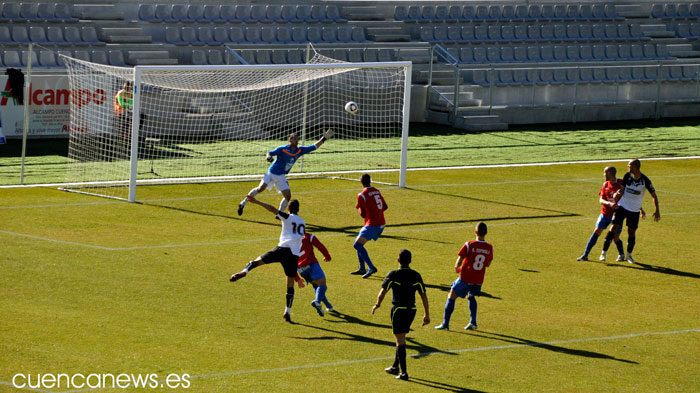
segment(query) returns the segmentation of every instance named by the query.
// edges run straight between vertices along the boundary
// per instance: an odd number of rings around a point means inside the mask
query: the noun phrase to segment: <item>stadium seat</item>
[[[606,39],[604,26],[599,24],[594,24],[596,25],[592,25],[592,30],[593,38],[596,40],[604,40]]]
[[[394,20],[401,21],[407,21],[408,19],[408,6],[404,5],[397,5],[396,7],[395,5],[394,16]]]
[[[496,73],[497,77],[495,83],[496,85],[501,86],[510,85],[514,83],[514,81],[513,70],[509,69],[499,69]]]
[[[283,43],[288,43],[292,42],[292,31],[291,27],[282,25],[277,28],[276,33],[276,37],[278,42]]]
[[[579,46],[577,45],[568,45],[566,48],[566,56],[569,61],[576,61],[580,60],[579,50]]]
[[[218,22],[222,21],[220,17],[220,5],[204,5],[202,19],[203,22]]]
[[[192,49],[192,54],[191,63],[194,65],[207,65],[208,63],[205,51],[200,49],[194,49],[193,51]]]
[[[541,8],[541,18],[544,20],[555,20],[555,15],[554,6],[550,4],[543,4]]]
[[[81,28],[81,38],[84,43],[90,45],[96,45],[98,44],[102,45],[105,43],[98,39],[96,28],[91,26],[86,26]]]
[[[363,62],[363,49],[359,48],[350,48],[348,51],[347,57],[349,62],[358,63]]]
[[[291,23],[296,21],[297,8],[296,5],[282,5],[280,13],[281,22],[286,23]]]
[[[115,50],[109,50],[108,52],[108,56],[109,64],[114,66],[118,66],[122,67],[126,65],[124,57],[122,50],[117,49]]]
[[[229,31],[229,35],[230,41],[228,42],[238,43],[242,43],[246,41],[245,37],[245,33],[243,27],[237,26],[232,26]]]
[[[593,72],[592,68],[588,67],[581,67],[579,70],[578,80],[583,83],[589,83],[593,82]]]
[[[692,37],[700,37],[700,23],[691,23],[690,26],[690,32]]]
[[[606,60],[605,50],[605,46],[601,44],[594,44],[592,47],[592,51],[593,59],[596,60]]]
[[[274,27],[270,26],[264,26],[260,28],[260,38],[262,42],[267,43],[275,43],[276,41],[276,32]]]
[[[271,51],[271,63],[274,64],[287,64],[287,50],[283,49],[276,49]]]
[[[309,26],[307,29],[307,38],[309,42],[313,43],[317,43],[322,41],[322,37],[321,30],[320,26]]]
[[[38,3],[32,2],[24,2],[20,4],[20,17],[26,21],[33,22],[41,20],[38,16]]]
[[[612,67],[607,67],[604,69],[605,75],[604,79],[607,81],[614,82],[618,82],[620,79],[620,68],[618,67],[610,66]]]
[[[522,24],[516,24],[514,28],[514,33],[516,42],[517,41],[525,41],[529,40],[528,31],[528,25]]]
[[[265,6],[261,4],[254,4],[250,6],[250,17],[247,21],[254,22],[269,22],[265,17]],[[269,60],[267,63],[257,63],[260,64],[270,64]],[[267,52],[266,50],[262,52]]]
[[[326,6],[326,20],[329,22],[347,22],[347,19],[346,19],[341,16],[339,7],[331,4]]]
[[[500,20],[502,17],[502,13],[501,6],[499,5],[490,5],[488,8],[488,19],[493,21]]]
[[[221,5],[219,11],[219,21],[226,22],[232,22],[236,21],[236,6],[234,5],[224,4],[226,5]]]
[[[78,18],[73,17],[68,3],[55,3],[55,20],[65,22],[77,22]]]
[[[586,45],[581,45],[579,49],[579,55],[581,60],[586,60],[584,61],[592,60],[594,59],[593,55],[593,51],[591,45],[584,44]]]
[[[199,4],[190,4],[187,8],[187,13],[186,20],[192,22],[205,22],[204,15],[204,9],[203,5]]]
[[[265,9],[265,20],[268,22],[281,22],[283,21],[282,14],[282,9],[280,5],[272,4],[271,5],[267,5]]]
[[[11,32],[12,34],[12,39],[14,43],[22,44],[26,44],[30,43],[30,40],[27,31],[26,27],[22,26],[12,26]]]
[[[593,13],[592,6],[589,4],[581,4],[581,5],[578,12],[577,18],[582,19],[589,20],[594,19],[593,17]]]
[[[651,16],[654,18],[662,18],[664,15],[664,11],[663,4],[653,4],[652,7],[651,12]]]
[[[199,26],[196,31],[197,38],[197,42],[209,45],[211,44],[215,44],[216,42],[214,38],[212,29],[208,26]]]
[[[89,52],[86,50],[75,50],[73,54],[73,57],[77,59],[87,61],[91,61]]]
[[[83,43],[80,35],[80,31],[77,26],[67,26],[64,30],[64,37],[66,42],[73,45],[82,45]]]
[[[553,27],[553,32],[554,40],[559,41],[563,41],[568,39],[566,28],[567,27],[563,24],[554,24]]]
[[[645,79],[648,81],[657,81],[659,78],[659,70],[657,66],[652,66],[648,67],[645,67],[644,71],[645,73]]]
[[[563,20],[567,18],[567,8],[565,4],[556,4],[554,6],[552,19],[555,20]]]
[[[566,47],[562,45],[555,45],[553,48],[553,59],[556,61],[566,61],[568,60],[567,56]]]
[[[542,38],[541,34],[540,25],[538,24],[532,24],[527,26],[527,36],[529,40],[541,40]]]
[[[462,7],[458,5],[451,5],[449,8],[447,21],[450,22],[456,22],[461,20],[462,18]]]
[[[541,9],[539,5],[530,5],[527,10],[527,19],[536,20],[538,20],[542,18],[541,13]]]
[[[690,5],[690,16],[691,18],[695,18],[700,17],[700,3],[694,3]]]
[[[65,62],[63,56],[72,57],[71,51],[67,50],[59,50],[56,55],[56,60],[58,68],[59,67],[65,67]]]
[[[255,59],[257,64],[272,64],[271,54],[271,50],[267,50],[261,49],[257,51],[255,55]]]
[[[183,22],[187,21],[187,12],[188,8],[186,4],[174,4],[171,9],[171,13],[170,17],[165,21],[174,22]]]
[[[33,43],[46,44],[48,41],[47,37],[46,32],[42,26],[31,26],[29,29],[29,40]]]
[[[618,47],[618,58],[621,60],[632,60],[631,48],[630,44],[619,44]]]
[[[15,50],[4,50],[3,53],[3,62],[6,67],[20,67],[22,66],[19,52]]]
[[[593,39],[593,30],[592,25],[588,24],[580,24],[579,27],[580,38],[584,40],[589,40]]]
[[[558,84],[570,83],[567,74],[567,70],[563,68],[556,68],[552,70],[552,75],[553,83]]]
[[[504,24],[501,26],[501,30],[500,35],[502,40],[505,41],[514,41],[515,39],[515,26],[512,24],[507,23],[509,24]]]
[[[460,50],[460,54],[459,58],[460,62],[465,63],[474,63],[473,50],[474,49],[470,46],[465,46],[467,47],[462,47]]]
[[[472,21],[476,19],[476,11],[473,5],[464,5],[462,9],[462,20],[467,21]]]
[[[500,41],[502,40],[501,31],[501,26],[496,24],[492,24],[487,26],[487,35],[489,40],[494,41]]]
[[[38,56],[38,64],[42,67],[49,68],[53,68],[58,67],[55,54],[53,51],[47,50],[40,50]],[[35,57],[37,52],[34,52]]]
[[[188,44],[192,45],[201,44],[198,39],[197,34],[197,33],[193,27],[189,26],[185,26],[180,29],[180,32],[183,44]]]
[[[377,54],[377,57],[378,61],[383,62],[390,62],[395,61],[394,50],[392,49],[384,48],[380,48]]]
[[[487,57],[486,48],[481,46],[478,46],[473,48],[473,54],[474,62],[477,63],[487,63]]]
[[[462,30],[461,26],[457,25],[451,25],[447,27],[447,40],[451,42],[458,42],[462,41]]]
[[[527,54],[527,48],[523,46],[517,46],[515,47],[514,48],[514,57],[516,62],[526,62],[528,61]]]
[[[289,64],[303,64],[306,62],[302,60],[302,51],[298,49],[290,49],[287,54],[287,59]]]
[[[18,21],[21,19],[20,14],[20,3],[13,3],[7,2],[2,4],[2,11],[1,15],[3,20],[8,21]]]
[[[259,27],[257,26],[249,26],[244,29],[245,39],[246,43],[258,43],[262,42],[261,35],[261,31]]]
[[[594,4],[592,7],[591,15],[586,17],[586,19],[602,20],[611,19],[607,17],[606,16],[605,5],[601,4]]]
[[[486,48],[486,53],[487,61],[490,63],[497,63],[501,61],[500,52],[500,51],[499,47],[494,46],[490,46]]]
[[[434,21],[439,22],[446,22],[450,21],[449,6],[445,5],[438,5],[435,9]]]
[[[37,20],[42,20],[48,22],[52,22],[56,19],[55,16],[55,4],[51,3],[39,3],[37,9]]]
[[[165,31],[165,39],[166,43],[178,45],[184,44],[180,31],[181,30],[177,27],[166,26]],[[68,31],[65,32],[68,33]]]
[[[568,24],[566,27],[566,35],[567,39],[572,40],[576,40],[580,39],[580,35],[579,26],[578,24]]]
[[[683,78],[687,80],[698,80],[698,66],[696,65],[683,65],[685,66],[681,66],[682,70]]]
[[[516,15],[515,6],[510,4],[505,4],[507,5],[503,5],[502,10],[501,19],[504,21],[512,21],[516,19]]]
[[[92,62],[94,62],[100,64],[108,65],[109,63],[107,55],[105,51],[101,50],[92,50],[91,53],[91,58]]]
[[[528,6],[526,5],[517,5],[515,8],[515,15],[513,19],[513,20],[522,21],[526,20],[529,18],[528,13]]]
[[[6,26],[0,26],[0,44],[6,45],[13,44],[14,44],[12,37],[10,33],[10,29]]]
[[[630,47],[632,60],[633,59],[642,59],[645,57],[642,45],[640,44],[632,44]]]
[[[223,65],[224,63],[223,54],[221,50],[213,49],[207,51],[207,55],[208,63],[211,65]]]
[[[474,39],[477,41],[487,41],[488,39],[488,34],[487,25],[481,24],[479,25],[475,25],[474,28]]]
[[[164,22],[169,20],[171,17],[172,8],[170,4],[157,4],[155,7],[155,14],[154,21],[160,22]]]
[[[528,83],[527,72],[526,70],[522,69],[514,69],[513,72],[513,83],[517,85],[523,85]]]
[[[478,69],[473,71],[473,83],[477,85],[484,86],[490,86],[489,70],[483,69]]]
[[[513,47],[506,46],[502,46],[500,49],[500,55],[501,61],[506,62],[514,62],[515,60],[514,55],[514,51]]]
[[[632,80],[632,68],[630,67],[619,67],[619,69],[618,80],[624,82],[628,82]]]
[[[434,26],[421,26],[420,29],[420,40],[424,42],[435,42],[434,30]]]
[[[664,7],[664,17],[669,19],[673,19],[677,17],[678,17],[676,4],[671,3],[667,3]]]
[[[474,30],[474,26],[469,24],[463,24],[461,28],[461,36],[463,41],[474,41],[475,39]]]
[[[555,60],[554,59],[553,47],[549,45],[545,45],[540,47],[540,57],[542,61],[550,62]]]
[[[245,22],[252,21],[251,12],[251,7],[247,5],[236,5],[235,10],[234,19],[231,21],[238,22]]]
[[[606,59],[611,60],[617,60],[619,57],[618,49],[617,45],[613,44],[608,44],[610,45],[605,45],[605,55]]]
[[[617,27],[617,37],[624,40],[628,40],[631,39],[630,26],[627,24],[618,24]]]
[[[554,25],[550,24],[542,24],[540,30],[542,39],[550,41],[555,39],[554,32]]]
[[[412,6],[408,6],[406,20],[404,21],[411,22],[417,22],[420,20],[421,16],[421,9],[419,6],[413,5]]]
[[[311,14],[311,6],[306,4],[299,4],[297,7],[297,12],[295,22],[310,22],[312,21]]]
[[[579,5],[577,4],[568,4],[566,7],[566,18],[570,20],[574,20],[579,19]]]
[[[644,57],[647,58],[652,59],[657,57],[655,44],[644,44],[643,49]]]
[[[475,11],[476,9],[474,18],[475,20],[484,21],[488,20],[488,7],[484,5],[477,5]]]
[[[156,21],[156,12],[155,14],[156,6],[153,4],[140,4],[139,8],[138,15],[139,20],[143,21],[150,22]]]
[[[326,16],[325,13],[325,7],[322,5],[312,5],[311,8],[310,22],[316,22],[316,23],[325,21]]]
[[[338,41],[337,32],[337,28],[334,26],[323,26],[321,30],[321,38],[323,42],[332,43],[336,42]]]
[[[605,24],[604,27],[605,37],[606,39],[615,40],[619,38],[618,32],[618,28],[616,24]]]
[[[292,28],[292,41],[296,43],[303,43],[307,42],[306,28],[304,27],[298,26]]]
[[[639,66],[630,67],[632,72],[631,75],[631,80],[634,81],[644,81],[646,78],[644,71],[644,68]]]
[[[230,41],[229,36],[229,32],[227,27],[219,26],[215,27],[214,27],[212,32],[213,36],[212,35],[212,40],[214,44],[224,44],[229,42]]]

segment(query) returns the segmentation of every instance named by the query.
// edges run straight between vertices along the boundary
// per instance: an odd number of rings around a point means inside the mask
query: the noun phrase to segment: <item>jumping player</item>
[[[618,257],[617,261],[627,261],[634,265],[635,261],[632,256],[636,240],[636,230],[638,226],[641,208],[645,189],[648,190],[654,201],[655,208],[655,212],[653,213],[654,221],[660,221],[659,204],[655,189],[647,176],[640,172],[641,163],[639,159],[633,159],[628,164],[629,172],[624,175],[622,182],[622,188],[616,193],[619,197],[618,207],[613,216],[612,221],[613,226],[611,232],[615,233],[614,238],[616,242],[620,239],[617,231],[625,220],[628,230],[628,240],[626,257],[621,253]]]
[[[364,225],[354,242],[353,246],[357,252],[359,263],[359,270],[349,273],[355,275],[362,275],[362,278],[367,278],[378,271],[371,261],[365,246],[368,240],[377,240],[385,228],[385,223],[384,212],[389,208],[380,191],[371,185],[371,178],[369,174],[363,174],[360,180],[364,188],[362,192],[358,194],[356,207],[361,217],[364,218]],[[365,270],[365,263],[367,264],[368,270]]]
[[[288,204],[291,199],[291,191],[286,176],[290,171],[297,160],[303,155],[312,152],[318,148],[329,138],[333,135],[333,131],[329,129],[324,134],[315,144],[307,146],[298,147],[299,138],[296,133],[292,133],[288,138],[289,144],[280,146],[275,149],[268,152],[266,156],[267,161],[272,163],[267,172],[261,181],[258,187],[252,189],[247,195],[253,197],[267,189],[268,185],[282,193],[284,197],[280,203],[278,211],[285,211]],[[249,199],[246,197],[239,203],[237,214],[242,215],[244,207]]]
[[[417,290],[421,297],[424,311],[423,326],[430,323],[428,299],[421,275],[416,271],[409,268],[412,256],[409,250],[401,250],[398,257],[399,269],[389,272],[382,283],[382,287],[378,295],[376,303],[371,310],[372,315],[379,308],[387,292],[393,289],[392,302],[393,306],[391,312],[392,331],[395,337],[396,347],[396,353],[393,365],[385,369],[388,374],[395,375],[397,379],[408,380],[406,364],[406,336],[416,315],[415,296]]]
[[[286,294],[286,307],[283,316],[286,322],[291,322],[290,314],[294,296],[294,284],[297,273],[297,265],[303,238],[305,231],[305,222],[302,218],[298,216],[299,204],[298,200],[293,200],[288,204],[289,213],[279,211],[270,205],[259,201],[249,195],[248,200],[252,203],[257,204],[271,212],[281,221],[282,227],[278,246],[253,260],[248,263],[243,270],[231,276],[230,281],[234,282],[246,276],[249,271],[261,265],[270,263],[281,262],[286,278],[287,293]]]
[[[460,250],[455,265],[455,271],[461,274],[453,283],[446,302],[444,312],[443,322],[434,328],[440,330],[449,330],[449,322],[454,309],[456,297],[464,298],[467,295],[470,314],[470,323],[463,329],[470,330],[475,330],[478,328],[476,319],[477,311],[477,302],[475,297],[480,294],[485,274],[486,268],[490,266],[493,256],[493,246],[484,240],[487,233],[487,225],[483,222],[479,222],[475,227],[476,240],[468,241]]]
[[[298,273],[307,283],[311,283],[315,291],[316,297],[311,303],[321,317],[325,315],[321,303],[325,304],[329,312],[333,312],[333,307],[326,297],[327,288],[325,275],[314,253],[314,246],[323,254],[325,262],[331,261],[331,256],[327,249],[315,235],[306,232],[303,237],[298,263]]]

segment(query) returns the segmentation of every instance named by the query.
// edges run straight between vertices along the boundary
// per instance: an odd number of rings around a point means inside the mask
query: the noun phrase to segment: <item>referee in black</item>
[[[396,375],[396,379],[408,380],[406,365],[406,334],[410,331],[410,327],[416,314],[415,297],[416,290],[420,294],[424,309],[423,326],[430,324],[428,300],[425,287],[421,276],[418,272],[409,268],[412,256],[409,250],[404,249],[400,251],[398,258],[399,268],[388,273],[382,283],[382,288],[378,295],[376,304],[372,308],[372,314],[379,308],[387,292],[393,288],[392,302],[393,306],[391,312],[392,329],[396,343],[396,355],[393,365],[385,369],[388,374]]]

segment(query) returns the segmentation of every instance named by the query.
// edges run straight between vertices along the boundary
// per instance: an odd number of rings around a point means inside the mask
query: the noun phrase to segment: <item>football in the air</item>
[[[355,115],[358,111],[359,108],[358,107],[357,103],[350,101],[345,104],[345,108],[344,106],[346,112],[351,115]]]

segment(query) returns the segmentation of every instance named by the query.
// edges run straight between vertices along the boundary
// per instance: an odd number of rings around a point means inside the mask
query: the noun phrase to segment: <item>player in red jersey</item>
[[[605,181],[599,193],[599,201],[601,205],[601,212],[596,223],[596,227],[589,239],[583,254],[576,260],[581,261],[587,261],[590,252],[597,241],[599,236],[610,224],[617,205],[614,195],[621,187],[622,183],[621,179],[616,178],[616,168],[612,166],[604,167],[604,173]],[[603,249],[607,250],[612,240],[612,231],[606,238]],[[618,250],[622,250],[623,245],[622,241],[618,239],[616,243]],[[603,251],[600,258],[604,262],[606,251]]]
[[[465,243],[458,253],[459,256],[455,264],[455,269],[460,275],[453,283],[446,302],[442,324],[435,327],[435,329],[444,330],[449,330],[449,322],[455,305],[455,301],[457,297],[463,298],[467,295],[471,319],[469,324],[463,329],[470,330],[477,330],[476,318],[477,310],[477,302],[475,297],[480,294],[485,274],[486,267],[489,267],[493,258],[493,246],[484,240],[487,233],[487,225],[483,222],[479,222],[475,227],[476,240]]]
[[[314,234],[305,233],[302,239],[302,243],[298,263],[298,273],[307,283],[311,283],[315,291],[316,297],[311,303],[321,317],[325,316],[321,303],[325,304],[329,312],[333,312],[333,306],[328,300],[325,295],[327,288],[325,275],[314,253],[314,246],[323,254],[325,262],[331,261],[331,255],[327,249]]]
[[[377,240],[385,228],[384,212],[388,207],[380,191],[371,185],[371,179],[369,174],[363,174],[360,180],[364,188],[362,192],[358,194],[356,207],[361,217],[364,218],[364,225],[356,239],[353,245],[357,252],[359,263],[359,270],[350,273],[354,275],[362,275],[362,278],[367,278],[378,271],[371,261],[367,251],[364,246],[368,240]],[[367,264],[368,270],[365,270],[365,263]]]

